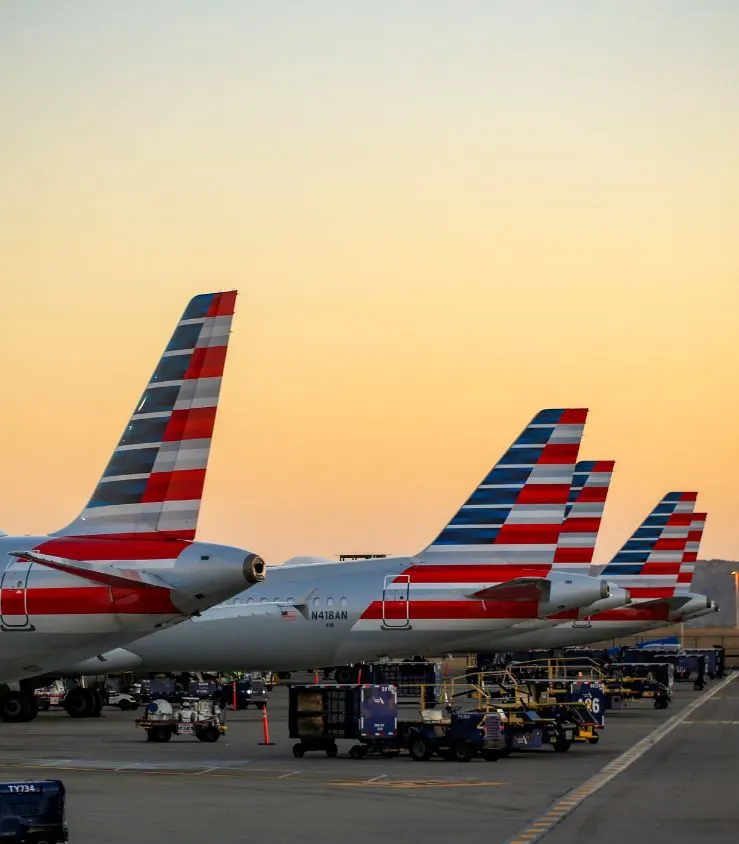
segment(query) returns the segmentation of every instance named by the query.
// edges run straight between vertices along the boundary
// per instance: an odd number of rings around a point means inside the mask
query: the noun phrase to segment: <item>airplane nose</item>
[[[255,584],[264,580],[265,576],[266,566],[262,558],[254,554],[249,554],[245,559],[243,565],[243,571],[246,582],[250,584]]]

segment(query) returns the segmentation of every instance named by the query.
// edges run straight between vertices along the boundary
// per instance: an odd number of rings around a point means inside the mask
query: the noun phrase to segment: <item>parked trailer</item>
[[[0,841],[28,844],[59,844],[68,840],[65,805],[66,794],[64,784],[59,780],[0,781]]]

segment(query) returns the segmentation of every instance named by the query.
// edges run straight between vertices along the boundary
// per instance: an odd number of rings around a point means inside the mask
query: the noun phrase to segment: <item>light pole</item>
[[[735,586],[735,627],[739,630],[739,571],[733,570],[732,569],[731,573],[734,578]]]

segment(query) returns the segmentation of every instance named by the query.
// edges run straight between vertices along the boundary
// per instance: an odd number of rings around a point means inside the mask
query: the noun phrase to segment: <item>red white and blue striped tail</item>
[[[694,513],[691,524],[687,542],[679,572],[675,595],[685,595],[694,593],[692,587],[696,563],[707,517],[707,513]]]
[[[528,564],[545,568],[553,564],[572,484],[587,413],[587,409],[545,409],[537,414],[429,547],[418,555],[422,561],[447,566],[481,563],[519,566]]]
[[[610,487],[615,461],[581,461],[576,464],[574,477],[565,511],[565,517],[554,558],[554,569],[588,575]]]
[[[54,536],[123,536],[133,534],[140,539],[147,535],[192,540],[195,536],[236,299],[236,290],[198,295],[189,302],[86,507],[76,520]]]
[[[664,496],[654,509],[608,565],[599,574],[617,585],[629,590],[634,601],[673,597],[678,577],[688,545],[697,494],[693,492],[671,492]]]

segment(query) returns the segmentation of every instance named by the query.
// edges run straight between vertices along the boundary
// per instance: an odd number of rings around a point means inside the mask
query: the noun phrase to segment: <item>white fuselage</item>
[[[287,565],[270,569],[267,580],[247,592],[181,625],[155,633],[113,653],[68,668],[70,673],[97,673],[139,668],[152,671],[228,670],[296,670],[418,654],[436,654],[451,651],[457,641],[510,629],[513,624],[536,618],[537,607],[528,602],[469,599],[470,585],[455,583],[453,573],[446,584],[411,581],[418,562],[412,558],[389,558],[356,562]],[[588,589],[599,589],[600,580],[587,578]]]
[[[133,641],[149,632],[181,621],[200,608],[206,608],[245,587],[244,560],[248,553],[238,549],[199,543],[185,543],[176,558],[159,562],[156,572],[165,585],[161,588],[114,587],[13,557],[12,553],[48,547],[62,548],[74,541],[67,538],[1,536],[0,541],[0,683],[10,683],[48,673],[80,660]],[[143,571],[151,564],[151,560],[125,559],[120,564]],[[123,550],[131,544],[120,543]],[[208,555],[207,563],[200,559]]]

